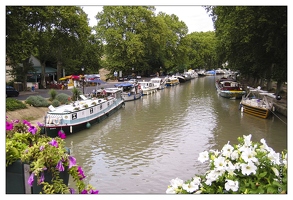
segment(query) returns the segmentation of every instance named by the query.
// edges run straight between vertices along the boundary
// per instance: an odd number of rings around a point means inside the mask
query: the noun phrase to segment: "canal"
[[[221,149],[229,140],[231,145],[238,143],[237,137],[252,134],[252,141],[260,141],[263,137],[269,146],[277,152],[287,149],[287,118],[281,115],[272,115],[267,120],[241,113],[239,109],[239,100],[231,100],[218,96],[215,87],[215,81],[216,77],[212,76],[200,77],[185,83],[159,91],[151,95],[145,96],[138,100],[125,103],[125,108],[121,109],[109,118],[81,132],[67,136],[66,145],[71,148],[71,154],[77,159],[78,165],[82,166],[86,177],[85,181],[98,189],[100,194],[164,194],[171,179],[178,177],[183,180],[189,179],[195,175],[202,173],[208,168],[197,160],[199,153],[211,149]]]

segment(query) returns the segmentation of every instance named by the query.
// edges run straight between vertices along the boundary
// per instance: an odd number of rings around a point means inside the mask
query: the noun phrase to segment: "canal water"
[[[263,137],[269,146],[277,152],[287,149],[287,118],[281,115],[273,115],[267,119],[263,119],[241,113],[239,109],[239,100],[231,100],[218,96],[215,87],[215,80],[217,76],[200,77],[173,87],[169,87],[135,101],[126,102],[124,107],[110,117],[98,124],[92,126],[91,128],[66,137],[66,145],[71,148],[71,154],[76,158],[79,165],[83,167],[86,177],[85,181],[98,189],[100,194],[164,194],[171,180],[177,177],[183,180],[189,179],[195,175],[203,173],[208,167],[197,160],[200,152],[211,149],[221,149],[229,140],[231,145],[238,143],[237,137],[252,134],[252,141],[260,141]]]

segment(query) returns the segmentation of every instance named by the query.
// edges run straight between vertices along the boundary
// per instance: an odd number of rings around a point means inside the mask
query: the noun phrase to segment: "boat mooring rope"
[[[285,122],[278,116],[270,109],[271,112],[281,121],[285,124],[287,125],[287,123]]]

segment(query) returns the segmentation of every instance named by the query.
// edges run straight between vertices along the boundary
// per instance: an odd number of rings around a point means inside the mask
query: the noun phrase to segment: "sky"
[[[195,32],[201,32],[214,31],[213,24],[211,17],[209,17],[204,8],[200,6],[188,6],[174,5],[172,6],[155,6],[156,10],[156,14],[159,12],[163,12],[169,15],[174,14],[179,18],[179,20],[184,22],[187,26],[189,31],[188,33]],[[90,18],[89,25],[93,26],[97,24],[96,18],[95,20],[95,15],[103,10],[102,6],[82,6],[84,11],[88,14],[88,18]]]

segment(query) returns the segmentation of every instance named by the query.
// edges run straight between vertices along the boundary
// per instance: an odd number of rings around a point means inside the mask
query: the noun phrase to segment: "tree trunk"
[[[283,83],[284,85],[283,81],[277,81],[277,85],[275,94],[279,94],[281,92],[283,88]]]
[[[272,89],[272,82],[271,78],[272,74],[272,70],[275,64],[273,63],[269,68],[266,74],[267,82],[267,89],[268,91]]]
[[[46,78],[45,70],[46,64],[45,66],[45,61],[41,63],[41,83],[44,89],[45,88],[46,90],[46,83],[45,76]]]
[[[26,91],[27,89],[27,74],[30,63],[29,62],[30,58],[28,58],[24,60],[23,63],[23,73],[22,77],[23,91]]]
[[[58,60],[57,63],[57,82],[62,76],[62,62]]]

